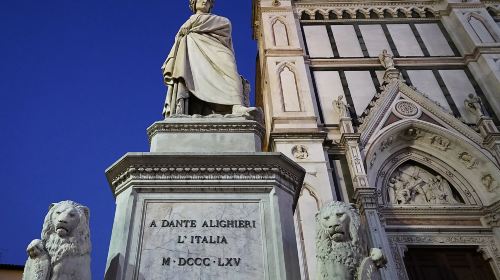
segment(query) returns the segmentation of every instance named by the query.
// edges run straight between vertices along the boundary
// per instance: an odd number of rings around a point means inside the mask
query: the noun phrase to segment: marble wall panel
[[[308,189],[304,189],[298,203],[299,211],[299,222],[301,233],[301,241],[304,247],[304,251],[303,253],[307,267],[309,279],[317,279],[316,264],[316,250],[315,246],[316,224],[314,218],[319,209],[318,203],[315,197],[312,196]]]
[[[359,25],[359,27],[368,51],[370,57],[377,57],[385,48],[388,52],[392,54],[392,52],[385,35],[381,26],[381,25],[372,24],[368,25]]]
[[[371,101],[375,94],[376,94],[376,90],[374,85],[369,71],[346,71],[345,74],[347,80],[348,86],[354,105],[357,115],[361,115]]]
[[[352,25],[335,25],[330,27],[331,28],[337,47],[340,57],[363,57],[363,53],[360,46],[356,33]]]
[[[423,53],[409,25],[407,24],[388,24],[387,27],[389,31],[400,56],[423,56]]]
[[[468,20],[469,23],[475,33],[482,43],[491,43],[495,42],[495,40],[490,32],[486,27],[483,22],[476,17],[475,16],[471,16]]]
[[[475,123],[475,117],[471,113],[466,110],[464,105],[464,101],[470,93],[475,93],[474,88],[466,74],[464,70],[438,70],[446,86],[458,109],[465,120],[470,123]]]
[[[285,23],[281,19],[277,19],[272,26],[274,39],[274,45],[278,47],[289,46],[289,38],[287,27]]]
[[[428,23],[424,24],[416,24],[415,26],[423,41],[428,51],[431,56],[453,56],[454,54],[445,37],[436,23]]]
[[[327,32],[326,27],[320,25],[316,26],[303,26],[307,45],[310,57],[334,57],[333,52]]]
[[[301,111],[301,108],[299,96],[297,81],[295,73],[286,65],[279,74],[280,78],[282,94],[284,109],[287,112],[297,112]]]
[[[432,71],[433,70],[408,70],[407,72],[412,84],[421,92],[426,94],[433,100],[437,102],[442,105],[445,109],[451,110],[451,109],[437,81]]]
[[[338,123],[338,119],[334,110],[333,102],[339,96],[344,94],[339,74],[337,71],[315,71],[313,73],[316,84],[317,93],[321,104],[321,108],[323,115],[325,124],[329,124]]]

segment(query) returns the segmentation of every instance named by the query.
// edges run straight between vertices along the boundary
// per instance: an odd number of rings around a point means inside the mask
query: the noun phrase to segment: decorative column
[[[372,246],[379,248],[383,251],[388,261],[387,267],[380,270],[383,279],[397,279],[397,275],[395,269],[395,264],[392,253],[385,230],[380,220],[378,210],[378,202],[376,189],[370,186],[368,181],[366,172],[363,163],[359,146],[360,137],[360,133],[354,133],[351,117],[349,115],[348,105],[343,102],[341,98],[333,103],[338,109],[340,118],[341,144],[345,147],[345,151],[353,183],[354,191],[354,198],[359,209],[361,216],[365,221],[369,232],[370,241]]]

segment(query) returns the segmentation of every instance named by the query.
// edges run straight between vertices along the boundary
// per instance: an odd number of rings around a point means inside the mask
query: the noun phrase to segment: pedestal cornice
[[[132,186],[137,189],[149,189],[154,187],[156,191],[177,192],[269,192],[273,185],[277,185],[283,190],[294,195],[294,207],[295,207],[305,174],[304,169],[281,153],[242,153],[208,154],[164,153],[128,153],[106,170],[106,176],[115,196]]]
[[[147,130],[149,141],[158,133],[167,132],[171,133],[174,132],[205,133],[211,133],[215,132],[220,133],[238,133],[245,132],[243,133],[253,132],[261,138],[263,138],[265,131],[263,125],[256,121],[248,120],[241,118],[170,118],[162,121],[154,122]]]

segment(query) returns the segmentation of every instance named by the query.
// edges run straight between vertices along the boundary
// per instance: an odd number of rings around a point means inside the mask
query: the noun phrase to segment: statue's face
[[[213,5],[212,1],[210,0],[197,0],[196,3],[195,8],[196,12],[209,13]]]
[[[43,255],[44,250],[42,241],[40,240],[34,240],[28,247],[28,251],[27,251],[30,258],[36,258],[39,256]]]
[[[62,206],[55,206],[58,207],[54,212],[52,217],[53,219],[53,224],[55,225],[55,229],[57,233],[60,237],[65,237],[70,235],[73,230],[77,227],[80,221],[80,215],[78,211],[75,207],[71,206],[61,205]]]
[[[348,214],[342,209],[334,209],[333,213],[328,213],[322,217],[322,223],[325,228],[335,242],[344,242],[348,241],[350,237],[349,228],[350,218]]]

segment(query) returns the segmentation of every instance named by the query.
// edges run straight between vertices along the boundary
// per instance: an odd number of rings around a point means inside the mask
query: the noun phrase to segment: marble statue
[[[389,191],[390,201],[395,203],[398,204],[407,204],[410,202],[411,198],[411,193],[407,187],[408,183],[401,180],[400,176],[392,177],[389,181]]]
[[[231,23],[227,18],[215,15],[211,13],[215,0],[189,0],[189,6],[194,14],[182,25],[175,38],[175,43],[162,67],[164,81],[168,87],[168,91],[163,113],[165,117],[180,115],[200,115],[204,116],[216,114],[227,115],[225,114],[248,115],[257,114],[258,109],[245,107],[245,97],[248,93],[249,83],[239,75],[237,70],[231,35]]]
[[[394,62],[393,57],[385,48],[379,56],[379,60],[382,65],[386,70],[390,70],[395,69],[395,66]]]
[[[86,207],[72,201],[62,201],[62,202],[51,204],[43,225],[41,240],[36,239],[31,242],[27,250],[29,257],[26,263],[23,280],[37,280],[41,279],[60,280],[91,280],[90,261],[91,247],[89,225],[89,209]]]
[[[454,197],[450,184],[440,175],[434,175],[418,166],[410,165],[405,165],[398,168],[395,173],[397,174],[389,179],[388,186],[388,194],[390,202],[397,205],[411,204],[418,205],[441,205],[462,203]]]
[[[318,280],[353,280],[361,271],[366,274],[366,265],[374,265],[378,268],[383,267],[386,263],[383,253],[377,248],[373,249],[370,256],[367,256],[366,244],[363,237],[364,233],[361,227],[360,216],[357,210],[353,205],[344,202],[334,201],[328,204],[319,211],[316,215],[316,253],[318,269]],[[371,271],[371,274],[376,275],[378,271]],[[374,276],[363,279],[376,279]],[[368,259],[372,262],[364,261]]]
[[[343,100],[344,96],[343,95],[339,95],[338,98],[333,101],[334,107],[337,108],[338,112],[340,118],[349,117],[350,117],[349,109],[349,105]]]
[[[480,97],[473,93],[470,93],[466,99],[464,101],[465,108],[474,115],[477,119],[478,121],[481,117],[485,116],[485,113],[484,106],[480,98]]]

